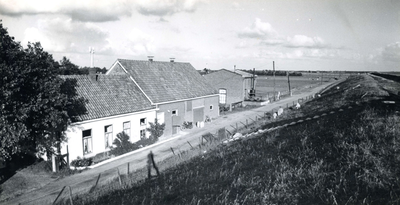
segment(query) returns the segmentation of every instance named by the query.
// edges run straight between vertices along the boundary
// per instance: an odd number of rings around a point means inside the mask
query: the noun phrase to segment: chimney
[[[89,67],[89,74],[88,72],[89,77],[91,80],[92,81],[98,81],[99,77],[98,73],[96,72],[96,68],[91,67],[90,69]]]
[[[153,60],[154,56],[148,56],[148,59],[151,63]]]
[[[174,62],[175,60],[175,58],[170,58],[170,62]]]
[[[89,73],[87,74],[91,75],[95,75],[96,73],[96,68],[90,67],[88,70]]]

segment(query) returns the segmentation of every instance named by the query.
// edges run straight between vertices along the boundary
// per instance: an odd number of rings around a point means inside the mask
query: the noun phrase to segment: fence
[[[232,139],[236,133],[257,131],[252,129],[260,127],[258,125],[270,123],[277,120],[272,117],[274,113],[278,112],[279,109],[285,107],[274,107],[271,111],[258,114],[241,121],[239,121],[226,127],[222,127],[213,132],[208,132],[201,135],[197,141],[187,141],[180,145],[178,145],[167,147],[158,153],[165,157],[163,161],[159,159],[159,164],[168,159],[173,158],[182,159],[183,153],[188,150],[199,150],[199,153],[203,153],[204,147],[213,143],[217,145],[223,143],[224,140]],[[92,193],[99,189],[99,183],[103,176],[108,180],[105,184],[114,182],[114,186],[125,187],[134,181],[126,176],[130,176],[132,179],[132,174],[138,175],[138,180],[157,178],[160,174],[159,169],[154,160],[152,153],[148,155],[147,166],[147,171],[146,167],[137,169],[133,173],[131,170],[132,164],[129,162],[114,169],[111,173],[112,177],[110,179],[110,172],[108,169],[107,173],[100,173],[91,179],[85,181],[90,185],[84,190],[89,193]],[[53,202],[53,205],[62,200],[67,203],[73,204],[73,189],[69,186],[64,186],[60,191],[56,191],[46,197],[59,193]],[[294,108],[294,106],[298,103],[302,104],[314,98],[316,96],[306,96],[308,97],[298,99],[289,103],[286,103],[286,109]],[[156,170],[157,176],[155,177],[151,175],[151,170],[152,166]],[[75,196],[83,193],[82,189],[75,191]],[[127,167],[122,169],[127,171],[122,173],[121,170],[123,166]],[[142,169],[144,169],[144,173],[138,174]],[[168,156],[167,152],[171,153],[172,157]],[[38,202],[37,199],[29,202]],[[65,190],[68,188],[69,192]]]
[[[268,112],[264,112],[262,115],[258,114],[253,117],[250,117],[244,121],[239,121],[234,124],[228,126],[226,129],[227,134],[231,136],[231,137],[236,133],[243,129],[249,129],[253,125],[256,123],[266,123],[266,121],[272,122],[274,122],[269,120],[273,120],[274,113],[278,113],[278,112],[280,108],[284,109],[286,106],[286,109],[297,109],[295,108],[297,104],[297,103],[302,104],[303,104],[312,99],[315,98],[315,95],[309,95],[311,96],[307,96],[304,98],[300,98],[296,100],[289,103],[288,104],[287,102],[285,107],[276,107],[272,109]]]

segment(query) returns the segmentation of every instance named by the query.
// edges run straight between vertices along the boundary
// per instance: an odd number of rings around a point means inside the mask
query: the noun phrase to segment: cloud
[[[242,6],[237,2],[233,2],[232,5],[233,8],[238,9]]]
[[[127,36],[127,41],[124,46],[125,54],[134,55],[134,56],[141,55],[148,55],[154,53],[155,53],[156,47],[154,43],[154,40],[147,34],[140,30],[136,28],[133,28]]]
[[[259,18],[256,18],[252,25],[249,27],[244,28],[243,31],[237,33],[240,38],[255,38],[260,39],[275,38],[279,35],[278,34],[273,27],[272,29],[272,25],[266,22],[262,22]]]
[[[292,37],[287,37],[286,42],[284,45],[284,46],[288,47],[301,48],[299,47],[308,48],[320,48],[324,47],[323,40],[319,37],[310,37],[303,35],[296,35]]]
[[[317,48],[334,48],[325,43],[323,39],[317,36],[315,37],[310,37],[303,35],[294,35],[293,37],[289,36],[286,37],[278,33],[272,26],[272,25],[267,22],[263,22],[257,17],[250,27],[246,27],[241,31],[237,33],[239,38],[244,39],[242,38],[249,39],[254,39],[258,40],[259,45],[266,46],[280,46],[288,48],[310,48],[308,49]],[[238,46],[239,49],[244,46]]]
[[[142,0],[137,2],[137,11],[142,14],[147,16],[151,16],[151,15],[160,17],[165,16],[172,15],[176,13],[183,12],[194,12],[201,1],[199,0],[146,0]]]
[[[0,13],[4,15],[13,16],[33,15],[42,14],[61,14],[69,16],[72,20],[87,22],[102,22],[119,20],[123,16],[130,16],[134,3],[129,0],[115,0],[111,1],[107,0],[79,0],[65,1],[43,0],[37,0],[33,1],[29,0],[15,0],[11,1],[5,0],[0,0]]]
[[[70,19],[54,18],[56,19],[45,19],[39,20],[37,26],[28,28],[25,31],[25,36],[22,42],[25,45],[28,41],[33,42],[40,41],[44,49],[51,52],[66,52],[87,53],[89,47],[94,47],[97,54],[98,53],[110,53],[110,47],[108,39],[108,33],[92,23],[75,22]]]
[[[400,62],[400,42],[396,42],[391,44],[390,44],[386,46],[385,47],[382,51],[381,56],[382,54],[382,59],[387,60],[385,61]]]

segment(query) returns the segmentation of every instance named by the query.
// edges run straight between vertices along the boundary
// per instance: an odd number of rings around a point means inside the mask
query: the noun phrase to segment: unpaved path
[[[85,193],[93,186],[100,172],[101,176],[99,182],[100,186],[115,178],[117,167],[121,173],[127,173],[127,163],[131,163],[131,170],[142,168],[146,166],[147,155],[150,150],[156,155],[156,161],[160,161],[169,157],[173,156],[170,147],[181,150],[191,149],[188,141],[194,146],[198,145],[201,136],[209,132],[214,133],[219,129],[224,127],[228,128],[236,123],[250,118],[254,119],[256,115],[263,115],[264,113],[280,107],[280,106],[285,108],[287,104],[291,105],[293,101],[315,94],[333,83],[337,83],[339,81],[334,81],[312,88],[305,92],[285,98],[258,108],[253,109],[221,116],[209,123],[203,128],[194,128],[189,130],[185,130],[178,136],[161,139],[159,143],[136,151],[129,155],[87,171],[66,177],[56,181],[51,181],[43,187],[4,202],[0,202],[2,204],[51,204],[56,198],[58,194],[64,186],[70,186],[73,193]]]

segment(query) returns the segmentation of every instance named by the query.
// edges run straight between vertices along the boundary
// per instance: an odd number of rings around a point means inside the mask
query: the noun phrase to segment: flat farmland
[[[264,96],[274,91],[274,78],[271,76],[261,76],[257,78],[256,87],[256,95],[259,96]],[[294,77],[290,77],[290,85],[292,90],[295,89],[307,88],[313,85],[320,84],[321,82],[319,78],[310,78],[299,76],[292,76]],[[276,76],[275,79],[275,90],[281,92],[286,92],[289,90],[288,85],[288,80],[286,76]],[[327,82],[329,81],[328,77],[327,79],[323,79],[323,82]]]
[[[400,72],[382,72],[383,74],[387,74],[396,76],[400,76]]]

